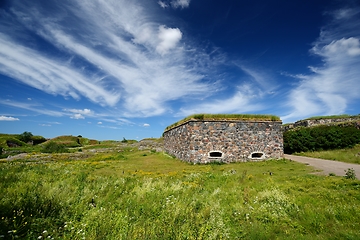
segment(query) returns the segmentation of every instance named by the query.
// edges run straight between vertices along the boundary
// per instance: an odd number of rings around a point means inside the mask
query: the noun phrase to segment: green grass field
[[[296,155],[303,156],[312,157],[316,158],[332,160],[350,163],[360,164],[360,144],[358,144],[353,147],[354,148],[340,149],[323,151],[307,152],[296,153]]]
[[[193,165],[185,163],[164,154],[149,150],[140,151],[130,147],[123,147],[112,152],[97,152],[84,159],[74,160],[71,153],[42,155],[41,161],[27,160],[10,161],[2,160],[0,164],[0,238],[7,239],[17,238],[22,239],[360,239],[360,181],[331,176],[325,177],[311,174],[308,166],[285,160],[277,160],[219,165]],[[84,149],[84,154],[94,148]]]

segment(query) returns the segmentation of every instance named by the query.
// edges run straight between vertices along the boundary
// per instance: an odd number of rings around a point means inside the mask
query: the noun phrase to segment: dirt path
[[[284,154],[284,158],[309,165],[315,168],[316,169],[321,170],[323,171],[318,174],[329,175],[329,173],[334,173],[339,176],[344,176],[345,174],[345,170],[349,170],[347,169],[352,168],[355,170],[356,178],[360,180],[360,165],[341,162],[338,161],[326,160],[314,158],[300,156],[290,155]]]

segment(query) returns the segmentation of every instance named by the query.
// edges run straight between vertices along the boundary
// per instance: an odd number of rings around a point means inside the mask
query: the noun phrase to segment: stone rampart
[[[285,131],[298,127],[310,127],[320,125],[336,125],[340,124],[348,125],[352,125],[358,128],[359,130],[359,127],[360,117],[350,117],[346,118],[328,118],[312,119],[300,120],[294,123],[290,124],[284,125],[284,131]]]
[[[164,149],[168,154],[173,155],[182,160],[195,163],[206,163],[215,161],[228,162],[258,161],[273,158],[277,159],[283,157],[283,135],[281,127],[282,121],[221,121],[191,120],[164,132]]]

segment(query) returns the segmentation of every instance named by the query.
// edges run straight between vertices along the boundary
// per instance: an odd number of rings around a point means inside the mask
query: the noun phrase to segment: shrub
[[[349,168],[348,170],[344,170],[345,172],[345,177],[346,179],[350,179],[355,180],[356,178],[355,170],[352,168],[351,169]]]
[[[64,145],[58,144],[55,142],[48,142],[50,143],[46,144],[42,150],[43,153],[65,153],[69,152],[67,148]]]
[[[23,131],[23,133],[19,135],[19,140],[20,140],[26,143],[32,140],[33,134],[30,132],[25,131],[24,133]]]
[[[284,152],[290,154],[296,152],[305,152],[310,151],[325,150],[345,148],[349,148],[354,146],[360,142],[360,131],[354,127],[350,126],[326,126],[322,125],[322,126],[311,127],[307,128],[304,127],[284,132]]]

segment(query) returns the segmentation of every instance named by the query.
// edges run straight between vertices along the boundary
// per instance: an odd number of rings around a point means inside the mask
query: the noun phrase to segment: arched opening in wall
[[[253,152],[250,157],[250,158],[255,159],[263,159],[265,157],[264,153],[260,152]]]
[[[222,158],[223,157],[223,153],[219,151],[213,151],[209,152],[209,157],[212,158]]]

